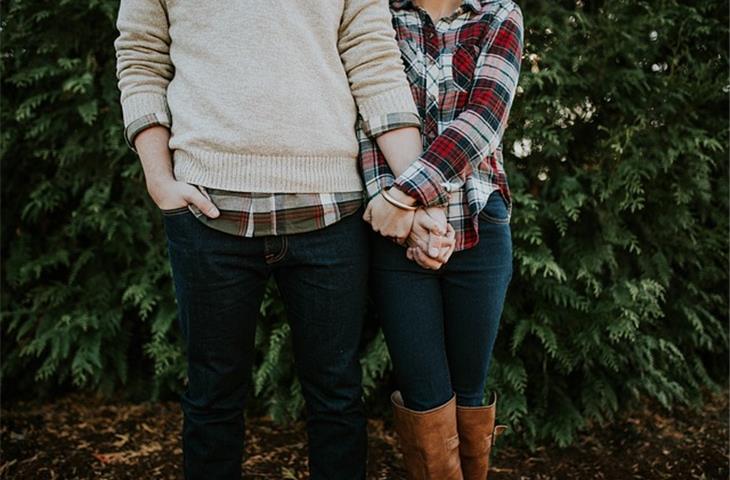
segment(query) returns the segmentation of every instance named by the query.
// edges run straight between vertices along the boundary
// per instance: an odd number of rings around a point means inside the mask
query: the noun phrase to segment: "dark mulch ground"
[[[178,436],[181,423],[180,412],[177,403],[137,404],[111,404],[86,396],[68,396],[49,405],[16,404],[2,410],[0,434],[0,477],[10,479],[179,479],[181,452]],[[729,442],[728,437],[728,394],[723,394],[711,399],[700,413],[679,407],[672,415],[651,404],[607,427],[582,435],[575,446],[565,449],[542,447],[533,453],[504,444],[494,457],[490,480],[607,479],[728,479]],[[305,438],[302,424],[298,423],[285,428],[273,425],[269,420],[260,418],[249,420],[247,459],[243,467],[246,479],[306,479]],[[369,479],[402,479],[403,474],[393,432],[380,421],[371,419]]]

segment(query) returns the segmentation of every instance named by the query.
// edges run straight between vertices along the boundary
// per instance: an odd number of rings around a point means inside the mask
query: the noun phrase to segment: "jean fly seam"
[[[282,243],[280,251],[276,254],[272,256],[267,256],[266,261],[267,264],[273,264],[278,262],[282,260],[288,252],[288,239],[286,235],[282,235],[280,238]]]

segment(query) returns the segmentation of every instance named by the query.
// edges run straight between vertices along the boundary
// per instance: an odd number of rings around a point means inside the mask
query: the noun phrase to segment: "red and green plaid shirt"
[[[333,224],[343,218],[356,212],[363,202],[363,195],[362,191],[330,193],[261,193],[239,192],[208,188],[196,185],[219,209],[221,215],[213,219],[206,216],[192,204],[188,207],[198,219],[210,227],[232,234],[248,237],[255,237],[269,235],[285,235],[313,231]]]
[[[374,141],[363,128],[358,128],[362,169],[368,197],[372,198],[382,189],[394,185],[426,206],[448,205],[447,217],[456,231],[456,251],[470,248],[478,242],[478,215],[485,205],[490,194],[498,190],[507,202],[510,218],[512,213],[512,200],[503,166],[502,137],[516,90],[520,72],[523,43],[523,19],[521,9],[511,0],[464,0],[455,13],[434,23],[426,11],[409,0],[391,0],[390,5],[398,41],[411,87],[422,121],[423,154],[400,177],[396,179]]]

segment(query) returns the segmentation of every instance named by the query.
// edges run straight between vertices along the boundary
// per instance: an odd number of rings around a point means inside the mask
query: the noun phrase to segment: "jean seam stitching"
[[[480,215],[486,220],[487,220],[493,223],[504,224],[508,224],[510,220],[510,216],[507,217],[503,219],[497,218],[490,215],[482,211]]]
[[[284,258],[284,257],[288,251],[288,239],[286,235],[285,235],[283,236],[282,237],[282,242],[283,244],[281,250],[275,257],[271,259],[270,263],[275,263],[279,261]]]

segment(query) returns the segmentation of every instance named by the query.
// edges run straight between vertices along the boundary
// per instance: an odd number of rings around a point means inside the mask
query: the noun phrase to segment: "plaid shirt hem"
[[[217,218],[206,217],[193,203],[188,206],[191,212],[202,222],[212,228],[234,235],[248,237],[256,237],[272,235],[285,235],[308,232],[323,228],[333,224],[345,217],[355,213],[363,204],[363,192],[275,194],[234,192],[204,187],[197,184],[198,189],[218,207],[220,214]]]

